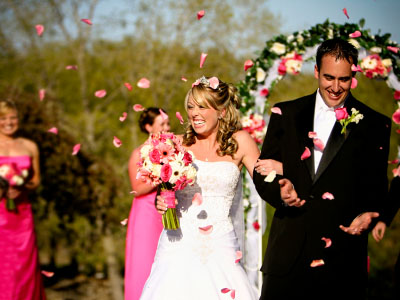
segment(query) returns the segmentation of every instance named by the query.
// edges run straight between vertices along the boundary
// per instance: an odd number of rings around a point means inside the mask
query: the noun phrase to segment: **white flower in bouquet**
[[[0,176],[4,178],[6,178],[7,175],[10,171],[10,166],[6,165],[1,165],[0,168]]]
[[[21,176],[15,175],[10,179],[10,184],[13,185],[20,186],[24,184],[24,180]]]

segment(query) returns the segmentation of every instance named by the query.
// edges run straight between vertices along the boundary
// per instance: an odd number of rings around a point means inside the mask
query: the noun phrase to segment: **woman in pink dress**
[[[138,168],[137,164],[140,159],[140,146],[132,152],[129,162],[129,175],[132,188],[135,193],[128,221],[126,240],[125,259],[125,300],[139,300],[145,282],[150,273],[160,234],[163,228],[161,216],[157,211],[155,207],[156,187],[136,179],[137,170]],[[169,119],[164,111],[161,112],[159,108],[151,107],[144,110],[141,115],[139,121],[140,128],[144,133],[149,134],[170,130]]]
[[[6,177],[8,183],[8,190],[1,196],[0,204],[0,300],[45,300],[45,294],[41,276],[34,226],[34,221],[30,202],[28,198],[28,191],[36,188],[39,184],[40,180],[38,147],[34,142],[25,138],[14,136],[18,129],[18,112],[14,103],[6,100],[0,100],[0,176]],[[17,177],[8,177],[11,169],[15,169]]]

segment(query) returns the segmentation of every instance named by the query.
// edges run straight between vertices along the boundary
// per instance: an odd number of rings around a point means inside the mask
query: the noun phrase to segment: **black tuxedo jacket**
[[[340,133],[342,126],[336,121],[326,145],[317,172],[314,171],[313,142],[308,133],[313,130],[314,112],[316,93],[307,96],[294,100],[276,104],[281,110],[282,114],[272,113],[259,159],[274,159],[283,163],[283,177],[291,180],[300,198],[306,200],[305,205],[299,208],[285,206],[280,196],[279,176],[271,183],[264,182],[265,177],[254,171],[253,181],[260,196],[271,205],[276,208],[272,223],[266,252],[261,270],[265,273],[284,277],[291,269],[295,262],[301,259],[311,262],[322,258],[332,274],[362,276],[367,275],[367,233],[357,236],[353,236],[342,231],[338,225],[349,226],[355,217],[364,212],[380,211],[386,198],[388,187],[387,171],[390,137],[391,120],[368,107],[349,94],[344,105],[350,115],[353,107],[365,117],[358,123],[349,123],[346,135]],[[307,146],[311,152],[311,157],[303,160],[300,157]],[[326,248],[322,237],[331,239],[333,246]],[[326,192],[333,194],[334,200],[323,199],[322,195]]]

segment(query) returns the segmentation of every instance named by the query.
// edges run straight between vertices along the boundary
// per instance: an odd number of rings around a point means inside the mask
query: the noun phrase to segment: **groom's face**
[[[341,104],[346,98],[349,93],[351,85],[352,78],[352,74],[351,65],[346,59],[342,59],[336,60],[335,56],[326,55],[322,57],[320,69],[319,71],[316,65],[314,70],[315,76],[318,80],[319,87],[321,95],[326,104],[330,107],[335,107]]]

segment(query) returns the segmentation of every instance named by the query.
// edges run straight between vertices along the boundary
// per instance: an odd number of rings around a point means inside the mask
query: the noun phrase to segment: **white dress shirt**
[[[328,107],[325,103],[318,89],[316,94],[316,98],[314,116],[314,124],[313,128],[317,135],[316,138],[320,139],[325,147],[326,146],[331,132],[333,128],[336,121],[335,108],[333,107]],[[314,147],[314,169],[316,174],[323,152],[318,147]]]

